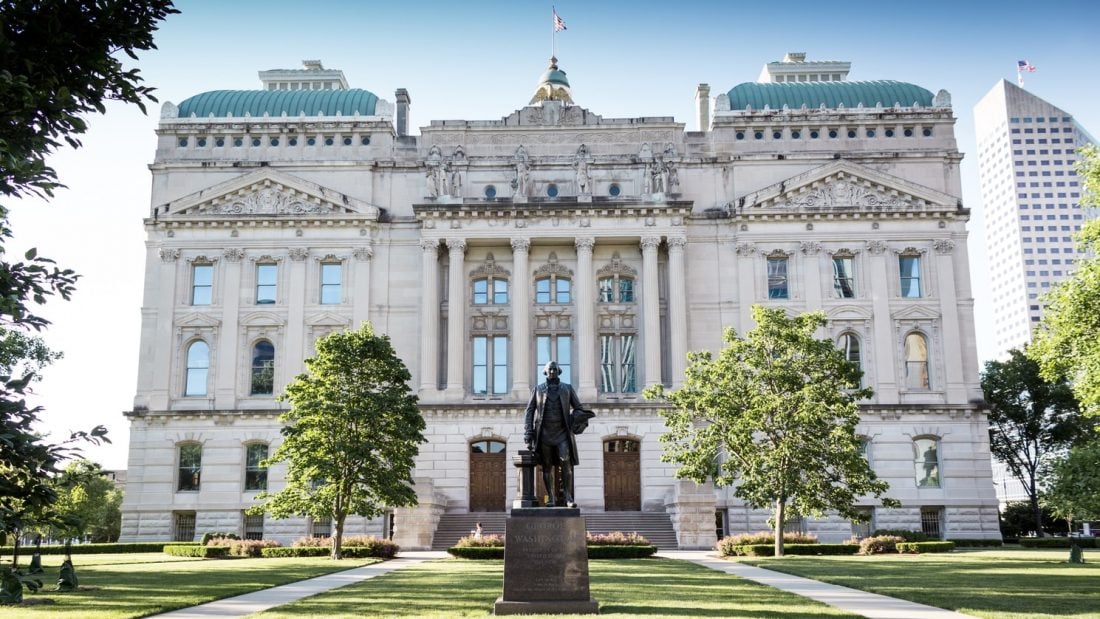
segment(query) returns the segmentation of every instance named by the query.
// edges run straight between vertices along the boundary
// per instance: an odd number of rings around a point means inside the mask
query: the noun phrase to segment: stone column
[[[213,351],[217,356],[216,372],[214,378],[214,406],[218,409],[227,410],[235,408],[238,349],[241,341],[238,327],[239,311],[242,293],[241,284],[241,261],[244,256],[244,250],[237,248],[228,248],[223,251],[225,263],[221,285],[222,313],[222,336],[220,340],[218,350]]]
[[[805,289],[804,297],[806,311],[812,311],[821,310],[823,306],[822,295],[822,287],[821,248],[818,242],[810,241],[800,243],[800,250],[804,257],[803,262]]]
[[[684,253],[687,241],[685,237],[676,236],[667,238],[669,257],[669,314],[670,330],[671,378],[672,386],[677,387],[682,384],[686,367],[687,341],[687,310],[686,273]]]
[[[530,384],[529,380],[531,364],[530,353],[531,334],[529,321],[531,294],[530,286],[529,255],[530,240],[526,238],[512,238],[511,242],[514,272],[512,284],[512,314],[511,333],[513,356],[511,361],[513,395],[518,399],[530,397]]]
[[[438,239],[421,239],[420,244],[422,254],[421,336],[420,359],[420,393],[422,398],[429,394],[434,394],[438,389],[439,344],[440,336]]]
[[[758,284],[757,279],[756,267],[759,261],[757,246],[751,242],[740,242],[735,247],[735,252],[737,256],[737,276],[738,280],[737,289],[739,313],[739,322],[736,326],[737,333],[744,333],[753,326],[753,322],[751,309],[753,304],[757,302],[756,288]]]
[[[300,293],[288,295],[288,310],[286,348],[288,352],[286,359],[287,369],[283,376],[293,377],[304,371],[304,358],[312,356],[312,351],[307,351],[305,347],[305,338],[304,307],[307,293]],[[306,282],[306,269],[309,250],[303,247],[297,247],[289,249],[290,265],[289,282],[288,291],[307,291]],[[315,290],[313,294],[319,295],[319,291]],[[314,298],[311,302],[315,303],[319,300]]]
[[[143,319],[139,372],[139,390],[148,390],[148,401],[139,403],[147,405],[151,410],[167,410],[171,397],[183,392],[182,381],[177,393],[173,393],[173,372],[183,376],[183,369],[177,366],[173,357],[174,350],[182,343],[175,338],[175,312],[180,303],[176,287],[178,276],[188,282],[186,271],[188,265],[179,261],[181,251],[177,248],[158,248],[157,253],[161,262],[156,268],[152,259],[148,257],[142,315]],[[185,357],[178,357],[185,367]]]
[[[893,331],[893,322],[890,312],[890,277],[899,278],[899,273],[896,261],[891,269],[886,256],[886,242],[879,240],[867,241],[869,269],[870,295],[872,299],[873,315],[873,329],[875,364],[875,389],[877,401],[881,403],[898,403],[899,393],[895,370],[895,361],[901,353],[895,350]]]
[[[936,253],[936,279],[941,308],[943,342],[957,343],[957,346],[942,346],[944,361],[947,402],[967,402],[966,376],[963,370],[962,353],[965,347],[960,328],[958,296],[955,283],[953,254],[955,249],[955,242],[949,239],[938,239],[932,242]],[[933,384],[933,389],[939,389]]]
[[[355,260],[353,270],[352,309],[353,313],[351,329],[358,329],[362,323],[369,320],[371,273],[373,250],[369,242],[365,245],[354,249],[353,256]]]
[[[576,358],[574,366],[574,382],[577,386],[578,396],[583,402],[593,402],[596,397],[595,370],[595,328],[594,319],[595,303],[594,299],[595,285],[593,278],[593,249],[596,240],[592,237],[576,237],[575,244],[577,255],[576,300],[576,311],[577,323],[574,354]]]
[[[641,237],[640,243],[643,257],[642,278],[642,317],[644,328],[643,338],[644,362],[644,384],[648,386],[661,383],[661,357],[657,251],[661,240],[658,236]]]
[[[446,239],[449,255],[448,290],[448,348],[446,392],[448,398],[461,398],[465,396],[464,379],[464,363],[466,346],[465,337],[465,310],[467,301],[465,291],[464,258],[467,243],[462,239]]]

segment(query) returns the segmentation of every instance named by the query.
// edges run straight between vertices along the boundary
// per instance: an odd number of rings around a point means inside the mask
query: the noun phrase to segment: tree
[[[119,510],[122,495],[99,464],[83,459],[79,459],[69,463],[61,475],[54,479],[53,484],[58,499],[53,508],[52,536],[64,539],[82,539],[86,537],[96,542],[116,541],[119,534],[121,514]]]
[[[709,351],[691,352],[683,386],[667,393],[659,384],[645,390],[647,399],[666,399],[673,407],[661,412],[669,431],[660,438],[666,446],[661,460],[679,465],[676,476],[702,483],[711,477],[718,486],[736,485],[735,494],[755,508],[773,507],[776,556],[783,555],[783,525],[788,507],[803,515],[821,516],[828,509],[852,519],[860,517],[853,504],[862,495],[881,497],[888,489],[887,483],[878,479],[863,455],[861,442],[855,431],[859,418],[857,402],[874,394],[870,388],[860,388],[861,371],[829,340],[816,339],[813,334],[827,323],[823,313],[815,312],[788,318],[783,310],[753,306],[754,328],[742,339],[730,328],[724,333],[725,346],[715,359]],[[883,506],[898,506],[894,499],[881,498]]]
[[[988,361],[981,379],[984,396],[990,407],[989,426],[991,453],[999,460],[1006,463],[1013,475],[1021,481],[1028,496],[1036,531],[1043,536],[1043,517],[1039,501],[1041,472],[1052,458],[1062,453],[1076,441],[1087,435],[1090,424],[1082,419],[1070,386],[1063,381],[1047,382],[1040,374],[1039,365],[1019,350],[1012,349],[1008,361]]]
[[[1069,453],[1053,465],[1048,492],[1045,501],[1055,515],[1071,521],[1100,519],[1100,443],[1100,439],[1095,439],[1088,443],[1072,448]]]
[[[317,341],[317,356],[306,360],[307,373],[299,375],[280,398],[291,403],[291,409],[279,418],[285,425],[282,432],[285,438],[264,466],[287,461],[286,488],[274,494],[261,493],[257,498],[266,502],[251,509],[254,514],[268,511],[278,519],[298,515],[332,519],[334,526],[332,559],[341,559],[344,522],[349,514],[371,517],[382,515],[387,508],[416,505],[416,496],[412,486],[412,470],[425,425],[409,383],[411,376],[385,335],[376,335],[369,321],[358,330],[331,334]]]
[[[46,162],[49,155],[64,144],[80,147],[79,135],[88,129],[83,116],[91,112],[103,113],[108,99],[135,104],[144,109],[144,101],[155,101],[136,69],[126,69],[120,59],[122,53],[135,60],[137,51],[154,49],[152,35],[159,21],[176,11],[169,0],[0,0],[0,200],[35,195],[49,197],[60,184],[56,173]],[[73,440],[106,440],[103,426],[73,434],[68,441],[48,443],[32,429],[42,409],[26,405],[25,396],[34,377],[35,365],[15,363],[8,367],[22,370],[0,376],[0,532],[11,532],[39,519],[56,497],[48,481],[62,459],[74,454]],[[12,236],[5,205],[0,204],[0,328],[25,337],[49,324],[33,310],[51,297],[70,298],[78,276],[29,249],[22,260],[10,261],[3,247]],[[0,346],[14,346],[7,337]]]
[[[1066,520],[1055,515],[1046,504],[1045,495],[1044,500],[1040,507],[1042,516],[1041,521],[1041,526],[1037,523],[1031,503],[1027,501],[1016,501],[1007,503],[1000,512],[1000,528],[1003,536],[1009,538],[1016,538],[1033,535],[1040,536],[1044,534],[1055,535],[1065,535],[1068,531],[1068,524]]]
[[[1084,224],[1077,240],[1080,254],[1075,270],[1070,277],[1053,288],[1045,298],[1047,305],[1042,322],[1028,353],[1039,362],[1045,377],[1051,380],[1065,380],[1069,382],[1084,414],[1090,416],[1100,416],[1100,314],[1097,310],[1100,305],[1100,220],[1094,219]],[[1094,146],[1082,150],[1078,167],[1085,189],[1082,205],[1100,207],[1100,154]]]

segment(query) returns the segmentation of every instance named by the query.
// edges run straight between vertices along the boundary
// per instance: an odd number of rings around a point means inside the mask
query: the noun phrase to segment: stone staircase
[[[585,518],[588,532],[605,534],[617,531],[625,533],[638,532],[661,550],[678,549],[677,538],[668,514],[661,512],[581,512]],[[462,537],[470,534],[477,522],[481,522],[484,534],[504,534],[507,512],[477,512],[473,513],[445,513],[441,517],[433,538],[432,550],[444,550],[454,545]]]

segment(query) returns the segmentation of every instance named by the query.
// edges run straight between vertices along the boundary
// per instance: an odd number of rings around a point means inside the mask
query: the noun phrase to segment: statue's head
[[[560,376],[561,372],[560,368],[556,362],[557,361],[548,361],[544,367],[543,374],[549,378],[557,378]]]

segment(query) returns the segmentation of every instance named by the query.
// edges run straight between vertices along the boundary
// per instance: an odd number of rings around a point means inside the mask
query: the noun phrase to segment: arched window
[[[471,453],[482,454],[492,454],[505,452],[506,444],[503,442],[495,440],[482,440],[470,443]]]
[[[538,304],[569,304],[571,301],[571,282],[568,278],[553,275],[536,279],[535,284],[535,302]]]
[[[842,335],[840,342],[840,348],[844,351],[845,357],[849,362],[855,364],[858,368],[862,369],[861,358],[861,348],[860,341],[857,335],[849,332]]]
[[[599,302],[606,303],[633,303],[635,299],[634,290],[634,280],[629,277],[621,276],[617,274],[610,277],[599,278],[598,285]]]
[[[910,389],[930,389],[929,366],[928,362],[929,358],[928,344],[925,336],[919,333],[914,332],[907,335],[904,342],[904,355],[906,367],[906,387]]]
[[[253,346],[251,367],[250,394],[255,395],[269,395],[273,394],[274,362],[275,348],[268,340],[260,340]]]
[[[941,488],[940,465],[938,451],[938,439],[930,437],[918,438],[913,441],[916,483],[918,488]]]
[[[497,305],[504,305],[508,303],[508,283],[507,279],[489,277],[476,279],[472,281],[473,297],[473,304],[478,305],[492,304]]]
[[[202,445],[197,443],[185,443],[178,446],[178,476],[177,491],[200,491],[202,460]]]
[[[186,367],[186,374],[184,396],[207,396],[207,387],[210,357],[208,344],[201,340],[196,340],[188,347]]]

